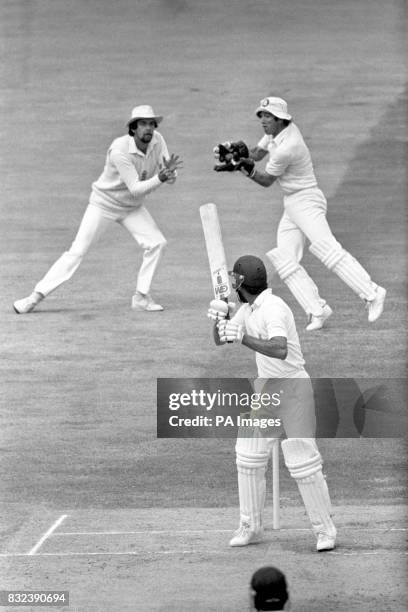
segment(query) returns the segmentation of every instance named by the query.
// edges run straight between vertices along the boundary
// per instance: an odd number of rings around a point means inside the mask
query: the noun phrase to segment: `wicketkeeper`
[[[387,290],[375,283],[365,269],[335,238],[326,218],[327,204],[324,194],[318,186],[309,150],[298,127],[294,123],[284,100],[277,97],[265,97],[259,104],[255,112],[265,134],[253,149],[249,150],[245,143],[241,141],[234,143],[226,142],[214,148],[214,154],[220,163],[215,166],[215,170],[233,172],[239,170],[252,181],[264,187],[270,187],[275,181],[279,184],[283,193],[284,212],[277,230],[277,247],[270,250],[267,254],[278,274],[288,287],[308,317],[307,331],[321,330],[326,320],[332,315],[332,310],[324,298],[320,296],[317,286],[301,264],[306,238],[311,243],[309,249],[327,268],[333,272],[361,298],[368,308],[368,322],[375,322],[382,314]],[[256,163],[268,156],[268,160],[264,170],[257,169]]]

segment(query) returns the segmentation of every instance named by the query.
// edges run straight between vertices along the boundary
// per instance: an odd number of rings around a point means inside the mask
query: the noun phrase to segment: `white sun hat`
[[[140,105],[133,108],[131,113],[131,117],[127,123],[127,127],[134,122],[139,119],[151,119],[155,120],[156,124],[158,124],[163,120],[163,116],[156,116],[152,107],[148,105]]]
[[[288,109],[286,101],[281,98],[277,97],[266,97],[260,101],[258,108],[256,110],[256,114],[259,118],[261,112],[268,112],[281,119],[291,120],[292,116],[288,113]]]

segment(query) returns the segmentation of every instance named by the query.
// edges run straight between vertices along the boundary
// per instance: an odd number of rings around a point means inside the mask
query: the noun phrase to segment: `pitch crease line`
[[[209,529],[207,530],[148,530],[126,531],[106,531],[62,532],[58,532],[53,534],[54,537],[64,536],[87,535],[124,535],[139,534],[143,535],[150,534],[167,534],[171,533],[176,534],[183,534],[206,533],[231,533],[234,529]]]
[[[51,534],[54,537],[92,535],[98,536],[103,535],[145,535],[176,534],[181,534],[214,533],[232,533],[233,529],[209,529],[207,530],[148,530],[126,531],[89,531],[67,532],[59,532]],[[395,531],[407,531],[407,528],[372,527],[344,526],[340,528],[345,530],[364,531],[386,532]],[[312,528],[299,528],[281,527],[278,531],[286,531],[309,532]]]
[[[35,555],[40,548],[49,537],[50,537],[57,527],[61,525],[63,521],[69,516],[64,514],[59,517],[43,535],[34,546],[30,550],[27,554],[29,556]]]
[[[201,554],[203,550],[186,550],[154,551],[144,551],[140,552],[136,551],[98,552],[75,552],[71,551],[63,552],[57,552],[39,553],[34,556],[39,557],[64,557],[87,556],[127,556],[156,555],[192,554]],[[327,551],[327,555],[345,556],[384,555],[384,551],[362,552],[353,552]],[[0,553],[0,558],[8,558],[32,556],[28,553]],[[209,554],[219,555],[226,554],[231,554],[229,549],[224,549],[208,550],[204,551]],[[408,555],[408,551],[387,551],[387,554],[391,554]],[[311,552],[312,555],[316,554]]]

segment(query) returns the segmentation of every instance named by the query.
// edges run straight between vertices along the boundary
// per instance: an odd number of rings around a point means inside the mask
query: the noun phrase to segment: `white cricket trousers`
[[[144,250],[142,264],[138,273],[136,290],[144,294],[149,293],[151,284],[163,250],[167,243],[164,237],[147,209],[143,206],[134,209],[125,216],[117,217],[109,216],[100,208],[90,203],[86,209],[76,236],[69,250],[62,254],[35,287],[35,291],[47,296],[60,285],[71,278],[81,263],[83,258],[94,241],[98,239],[112,221],[116,221],[124,227]]]
[[[277,232],[277,248],[267,253],[280,277],[287,285],[299,303],[308,315],[322,316],[322,309],[326,302],[320,297],[317,286],[299,262],[302,258],[306,239],[311,242],[309,249],[326,267],[332,271],[356,293],[361,299],[369,301],[374,299],[377,286],[371,279],[369,275],[359,262],[338,243],[331,230],[326,218],[327,202],[321,190],[316,187],[302,190],[284,197],[284,213],[279,224]]]
[[[327,208],[327,202],[321,190],[317,188],[312,188],[300,191],[284,198],[284,212],[279,224],[277,232],[277,248],[283,248],[289,252],[296,261],[300,262],[303,256],[306,239],[313,243],[323,240],[335,241],[335,239],[326,218]]]

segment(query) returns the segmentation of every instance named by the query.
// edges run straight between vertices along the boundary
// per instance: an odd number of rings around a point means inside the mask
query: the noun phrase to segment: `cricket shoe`
[[[248,523],[242,523],[239,528],[235,531],[233,536],[229,543],[229,546],[234,547],[240,547],[258,543],[262,540],[263,536],[263,530],[261,529],[258,531],[253,531]]]
[[[331,536],[325,533],[319,533],[318,536],[317,540],[316,547],[317,552],[321,552],[333,550],[335,548],[336,542],[336,538],[335,536]]]
[[[323,308],[322,315],[318,316],[310,315],[309,323],[306,328],[307,331],[315,331],[323,328],[325,322],[333,313],[333,312],[329,305],[326,304]]]
[[[132,309],[138,311],[146,311],[153,312],[164,311],[163,306],[154,302],[153,298],[148,294],[144,295],[139,293],[132,296]]]
[[[373,300],[367,301],[368,319],[369,322],[375,322],[381,315],[383,311],[387,290],[379,286],[378,286],[376,290],[376,294]]]
[[[18,314],[25,314],[33,311],[37,304],[45,297],[38,293],[34,293],[29,296],[25,298],[15,301],[13,304],[14,311]]]

